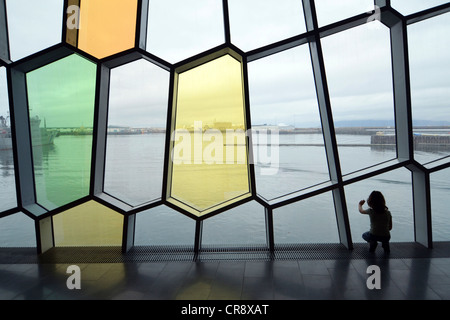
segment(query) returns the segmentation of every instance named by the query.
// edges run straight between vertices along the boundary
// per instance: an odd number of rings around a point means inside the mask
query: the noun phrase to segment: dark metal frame
[[[225,43],[177,63],[172,64],[148,52],[146,46],[149,0],[138,0],[135,47],[102,59],[98,59],[66,43],[66,28],[67,12],[63,14],[61,43],[17,61],[10,60],[6,4],[5,0],[0,0],[0,66],[6,67],[12,129],[14,164],[16,175],[17,207],[1,212],[0,218],[21,211],[35,221],[37,252],[42,253],[54,246],[53,227],[53,216],[90,200],[94,200],[124,215],[122,251],[127,253],[134,245],[136,214],[161,205],[167,206],[194,219],[196,223],[194,245],[194,252],[196,256],[201,252],[203,220],[249,201],[255,201],[263,206],[266,225],[267,250],[273,254],[276,249],[273,210],[327,192],[332,192],[340,241],[349,249],[353,249],[348,212],[346,205],[344,187],[358,181],[400,168],[406,168],[411,171],[413,196],[415,241],[429,248],[433,247],[431,220],[430,174],[450,167],[450,156],[422,165],[414,160],[407,31],[407,25],[450,12],[450,3],[434,7],[405,17],[391,7],[390,0],[374,0],[374,4],[380,9],[379,19],[390,31],[395,120],[397,141],[397,158],[359,171],[343,177],[341,170],[321,42],[322,38],[366,23],[373,13],[365,13],[322,27],[318,26],[314,0],[301,0],[305,16],[306,32],[244,53],[232,43],[228,5],[228,0],[222,0]],[[301,45],[308,45],[309,47],[330,178],[329,181],[270,200],[257,195],[253,161],[250,161],[250,175],[251,195],[247,198],[221,208],[198,218],[167,201],[170,170],[169,164],[173,110],[176,73],[201,61],[208,61],[216,54],[232,50],[242,56],[242,61],[247,128],[251,129],[247,63]],[[90,195],[54,210],[48,210],[36,202],[26,83],[26,73],[72,54],[77,54],[97,64],[97,77],[91,169]],[[110,80],[110,73],[112,69],[143,58],[170,73],[167,114],[165,152],[161,198],[138,206],[132,206],[104,191],[104,177]],[[252,156],[251,137],[247,137],[249,161]],[[64,0],[64,11],[68,5],[70,0]]]

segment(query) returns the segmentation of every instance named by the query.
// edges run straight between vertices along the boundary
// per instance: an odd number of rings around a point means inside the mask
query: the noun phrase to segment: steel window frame
[[[165,205],[196,220],[194,250],[196,256],[201,253],[203,220],[249,201],[255,201],[263,206],[266,225],[266,245],[269,252],[274,253],[277,241],[274,235],[274,219],[273,210],[327,192],[332,192],[340,242],[351,250],[353,245],[344,188],[345,186],[376,175],[400,168],[406,168],[411,171],[414,215],[414,240],[428,248],[433,248],[431,218],[430,174],[450,167],[450,156],[424,165],[417,163],[414,159],[411,95],[408,50],[408,25],[450,12],[450,2],[405,16],[392,8],[390,0],[374,0],[374,5],[380,9],[379,21],[390,29],[394,107],[397,142],[397,158],[343,177],[341,170],[321,42],[322,38],[366,23],[373,13],[364,13],[322,27],[318,26],[314,0],[301,0],[304,13],[306,32],[244,53],[232,44],[228,6],[228,0],[222,0],[225,43],[175,64],[171,64],[147,51],[146,43],[149,0],[138,0],[138,11],[136,29],[135,47],[106,58],[98,59],[66,43],[66,27],[67,11],[63,14],[61,43],[14,62],[10,60],[6,0],[0,0],[0,65],[6,69],[12,129],[14,168],[16,175],[17,207],[0,212],[0,218],[18,212],[23,212],[35,221],[37,252],[42,253],[54,246],[52,219],[54,215],[87,201],[94,200],[116,211],[124,217],[122,251],[127,253],[134,245],[136,214],[160,205]],[[173,97],[176,70],[189,65],[200,58],[208,58],[214,52],[231,49],[237,52],[242,58],[247,125],[251,130],[247,64],[253,61],[302,45],[308,45],[310,53],[329,172],[331,181],[269,201],[257,195],[253,163],[250,167],[251,197],[220,209],[204,217],[196,218],[178,207],[167,202],[167,178],[170,168],[164,160],[161,199],[134,208],[104,191],[104,184],[110,72],[114,68],[139,59],[145,59],[170,73],[166,128],[171,129]],[[97,75],[90,191],[88,196],[54,210],[47,210],[38,204],[36,200],[27,100],[26,73],[74,53],[78,54],[97,64]],[[166,131],[165,156],[170,152],[170,131]],[[70,0],[64,0],[64,9],[68,6]],[[249,156],[251,156],[251,140],[249,144]]]

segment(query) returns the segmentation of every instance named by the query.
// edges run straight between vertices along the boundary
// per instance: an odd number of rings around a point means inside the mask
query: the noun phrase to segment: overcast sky
[[[392,87],[389,34],[389,30],[377,22],[373,22],[323,39],[324,56],[335,121],[369,119],[393,120]],[[268,123],[282,123],[303,126],[318,124],[318,113],[308,47],[303,46],[249,63],[250,97],[253,124]],[[148,47],[151,52],[173,64],[224,42],[221,0],[150,0]],[[409,27],[409,37],[413,107],[413,114],[416,119],[433,120],[450,119],[448,111],[450,107],[450,39],[450,13]],[[116,69],[112,72],[110,123],[114,125],[147,126],[165,126],[169,76],[166,72],[144,61],[139,61]],[[234,44],[246,51],[305,32],[301,3],[297,0],[229,0],[231,37]],[[61,41],[62,0],[7,0],[9,24],[11,57],[17,60]],[[316,0],[319,24],[323,25],[373,9],[372,0]],[[393,6],[402,13],[407,14],[447,2],[435,0],[392,0]],[[0,114],[6,114],[6,94],[4,68],[0,69]]]

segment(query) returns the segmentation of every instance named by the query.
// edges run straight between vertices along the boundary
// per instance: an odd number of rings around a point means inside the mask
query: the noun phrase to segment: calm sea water
[[[279,135],[280,149],[254,148],[257,194],[268,200],[325,182],[329,179],[322,136],[317,134]],[[137,205],[160,197],[163,176],[162,172],[164,157],[164,134],[159,134],[145,135],[121,135],[108,137],[105,177],[105,191],[132,205]],[[85,152],[91,136],[61,136],[56,138],[54,147],[34,151],[40,156],[35,159],[36,180],[39,185],[38,197],[57,199],[63,203],[88,193],[89,181],[89,157],[82,156]],[[392,241],[414,241],[411,173],[406,169],[399,169],[345,187],[353,241],[362,243],[361,234],[368,229],[369,219],[357,212],[357,203],[362,199],[366,199],[371,191],[376,189],[383,192],[394,218]],[[280,244],[296,243],[339,242],[332,198],[330,192],[274,210],[275,241]],[[264,208],[256,202],[251,202],[206,220],[204,224],[203,243],[207,245],[234,244],[265,244]],[[194,220],[163,206],[137,214],[136,244],[192,244],[194,231]],[[359,135],[338,135],[341,169],[345,175],[396,157],[395,149],[370,147],[370,137]],[[433,226],[433,238],[437,241],[450,240],[450,225],[446,200],[450,194],[450,169],[431,175]],[[33,221],[20,213],[0,219],[0,246],[35,246]],[[0,151],[0,211],[16,206],[14,178],[14,167],[12,153],[8,151]],[[444,152],[429,151],[416,152],[416,158],[423,163],[448,155]],[[48,207],[62,204],[49,201]],[[53,187],[41,188],[44,183]]]

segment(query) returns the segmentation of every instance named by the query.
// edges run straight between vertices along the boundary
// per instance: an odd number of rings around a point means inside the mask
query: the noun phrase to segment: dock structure
[[[440,146],[450,146],[450,135],[426,134],[414,134],[413,138],[415,146],[416,145]],[[371,145],[396,145],[396,136],[394,135],[377,134],[371,136]]]

